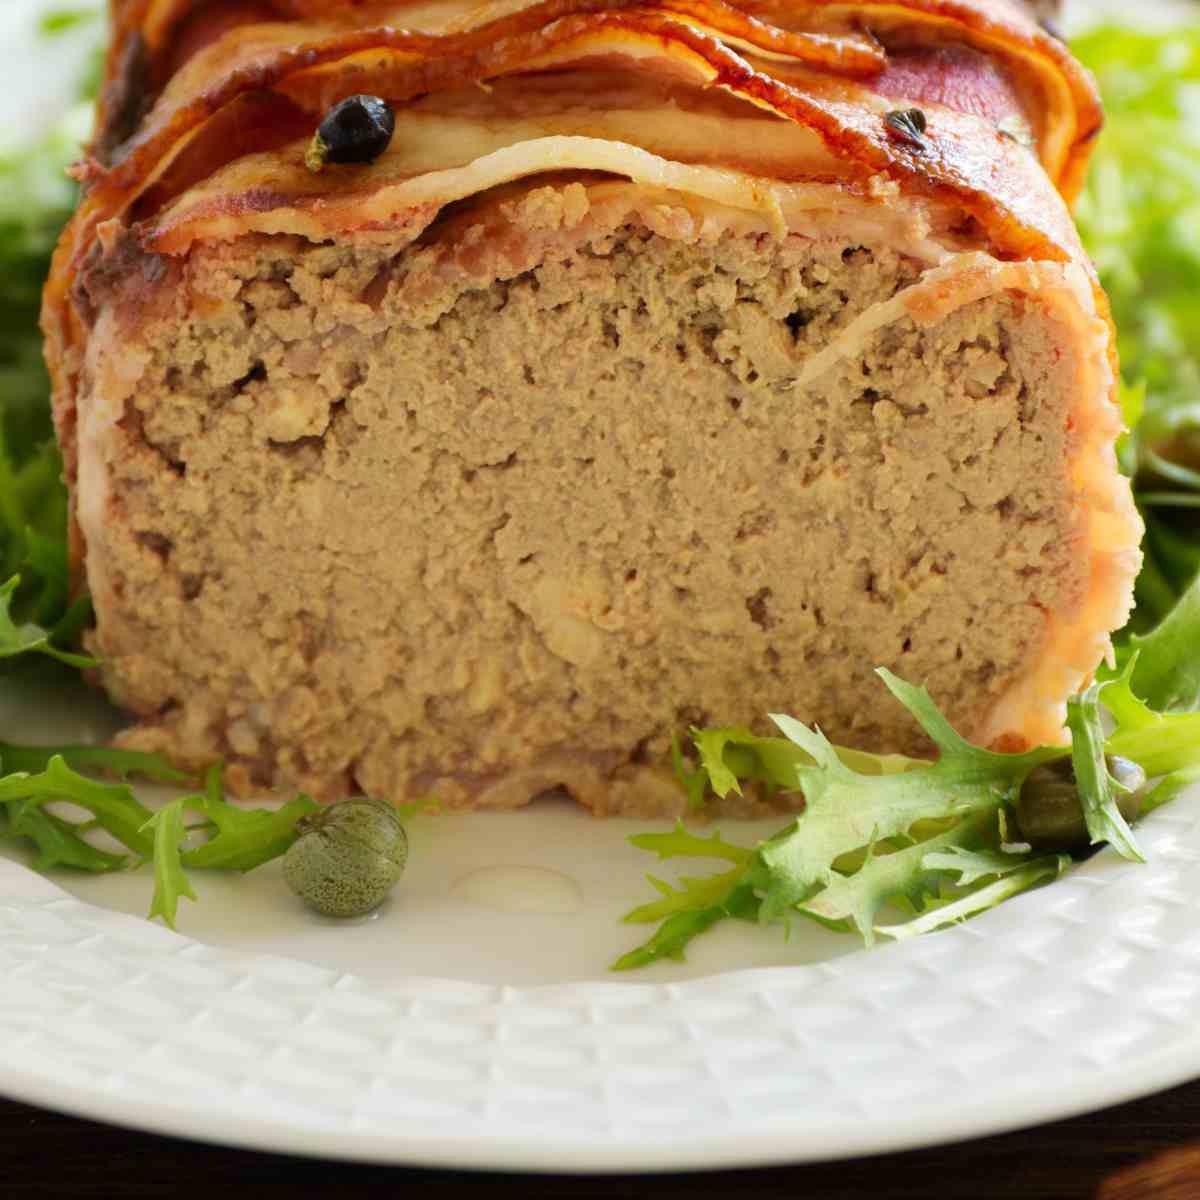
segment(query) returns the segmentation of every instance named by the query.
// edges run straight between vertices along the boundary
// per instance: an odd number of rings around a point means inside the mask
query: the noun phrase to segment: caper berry
[[[291,890],[313,909],[330,917],[362,916],[378,907],[402,875],[408,855],[408,839],[395,808],[383,800],[361,796],[348,798],[305,817],[297,825],[298,838],[288,850],[283,863],[284,878]]]
[[[1024,781],[1016,805],[1016,817],[1022,837],[1034,847],[1049,850],[1076,850],[1086,848],[1090,841],[1070,758],[1066,758],[1035,768]],[[1128,791],[1114,789],[1118,808],[1126,820],[1132,821],[1138,815],[1146,782],[1146,774],[1138,764],[1118,756],[1108,756],[1106,760],[1111,776]]]
[[[341,163],[371,163],[385,152],[392,139],[395,127],[395,115],[390,105],[380,97],[360,94],[348,97],[330,109],[323,119],[307,151],[305,161],[310,171],[319,172],[326,162]]]

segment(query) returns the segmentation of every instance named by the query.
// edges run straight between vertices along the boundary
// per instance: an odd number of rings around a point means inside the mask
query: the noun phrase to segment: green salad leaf
[[[1158,624],[1145,635],[1131,634],[1125,651],[1137,665],[1130,685],[1153,707],[1169,711],[1190,711],[1200,706],[1200,579],[1198,573]]]
[[[154,782],[172,784],[183,784],[189,781],[187,774],[174,767],[161,755],[92,745],[40,746],[20,746],[0,741],[0,764],[5,772],[21,772],[30,774],[44,771],[53,757],[60,756],[77,769],[97,769],[111,773],[124,782],[132,773]]]
[[[1105,759],[1105,740],[1098,699],[1102,684],[1093,684],[1067,702],[1067,725],[1071,733],[1073,773],[1077,783],[1087,829],[1093,844],[1111,843],[1125,858],[1145,861],[1132,832],[1117,806],[1115,790],[1122,786],[1112,777]]]
[[[48,655],[70,666],[81,669],[99,665],[95,659],[63,650],[53,644],[54,631],[46,629],[31,620],[17,626],[11,612],[14,595],[20,585],[20,576],[14,576],[0,587],[0,660],[25,653],[38,652]]]
[[[0,575],[3,612],[0,616],[0,668],[27,652],[58,658],[73,669],[93,664],[69,651],[90,619],[90,601],[70,594],[67,541],[67,499],[49,406],[49,384],[38,321],[42,289],[55,243],[76,202],[77,186],[65,175],[91,125],[89,97],[96,89],[93,69],[78,86],[79,103],[32,143],[0,154]],[[57,34],[94,21],[97,51],[103,34],[96,10],[78,6],[51,12],[42,22],[46,34]]]
[[[124,780],[134,774],[153,781],[177,784],[188,780],[156,754],[91,746],[19,747],[0,742],[0,833],[0,838],[32,843],[36,850],[35,868],[43,871],[60,867],[95,872],[127,870],[148,862],[153,865],[155,888],[150,912],[173,928],[180,897],[194,898],[186,871],[193,868],[249,871],[284,854],[295,839],[298,821],[319,806],[301,794],[278,807],[243,808],[226,800],[221,763],[209,768],[203,793],[180,796],[155,811],[140,800],[127,782],[111,783],[81,773],[80,769],[104,770]],[[94,834],[100,831],[126,850],[123,854],[95,844]],[[184,813],[196,813],[203,819],[193,826],[184,826]]]
[[[1200,25],[1182,23],[1166,32],[1145,32],[1118,25],[1105,25],[1073,41],[1072,49],[1097,77],[1106,106],[1106,124],[1094,152],[1089,179],[1075,212],[1081,235],[1096,264],[1112,306],[1122,367],[1122,405],[1129,431],[1119,448],[1122,467],[1131,477],[1146,526],[1143,569],[1136,585],[1137,606],[1128,632],[1145,633],[1169,614],[1200,569]],[[1155,706],[1165,702],[1152,688],[1145,694]],[[1143,671],[1151,670],[1150,659],[1143,656]]]
[[[865,775],[846,767],[824,735],[787,716],[772,714],[773,722],[811,757],[814,765],[795,768],[795,786],[804,794],[805,810],[790,827],[760,847],[755,882],[764,894],[763,919],[772,920],[834,882],[835,862],[844,855],[866,847],[869,853],[880,840],[907,834],[917,822],[956,819],[977,812],[993,812],[1001,801],[1012,798],[1024,777],[1036,765],[1062,755],[1061,747],[1019,755],[1001,755],[969,745],[948,725],[924,688],[915,688],[882,669],[878,672],[889,690],[910,712],[941,751],[937,761],[895,774]],[[858,927],[867,936],[869,925]]]
[[[1164,32],[1140,32],[1127,26],[1105,25],[1072,41],[1072,50],[1096,75],[1105,102],[1106,124],[1094,151],[1089,178],[1074,214],[1084,241],[1097,266],[1113,308],[1124,378],[1145,389],[1138,431],[1139,445],[1153,449],[1200,427],[1200,243],[1196,232],[1200,225],[1200,27],[1191,22]]]
[[[939,898],[945,874],[962,867],[954,851],[969,853],[968,846],[983,844],[991,814],[986,812],[927,839],[905,847],[891,849],[888,843],[870,845],[857,869],[831,873],[830,882],[812,898],[797,905],[798,911],[836,929],[855,928],[868,946],[874,942],[877,914],[890,902],[902,900],[915,912],[923,911]]]
[[[67,802],[92,813],[92,821],[76,824],[58,817],[57,827],[65,843],[69,842],[80,856],[87,856],[81,844],[84,834],[96,828],[102,829],[142,859],[152,855],[152,839],[141,831],[153,813],[136,798],[127,784],[105,784],[78,773],[69,766],[61,753],[56,751],[51,754],[44,770],[35,774],[19,772],[8,774],[0,783],[0,803],[18,804],[10,832],[20,833],[22,814],[55,801]]]
[[[685,944],[725,917],[758,920],[759,904],[743,870],[754,855],[752,851],[724,841],[718,833],[702,838],[678,823],[671,832],[635,835],[629,839],[634,846],[657,853],[662,860],[680,857],[722,859],[736,864],[732,870],[704,879],[681,878],[678,888],[650,876],[650,881],[659,893],[659,898],[632,910],[624,919],[629,923],[663,922],[648,942],[619,959],[614,969],[628,969],[643,966],[662,958],[682,959]],[[702,767],[699,776],[708,779]]]
[[[302,793],[278,808],[243,808],[230,803],[224,795],[222,765],[217,763],[208,770],[203,793],[179,797],[166,804],[148,819],[142,830],[153,830],[154,841],[152,857],[155,885],[149,918],[160,917],[171,929],[175,927],[180,898],[196,899],[186,870],[191,869],[250,871],[285,854],[296,838],[299,820],[320,807]],[[185,814],[191,812],[206,819],[190,827],[184,824]],[[198,836],[199,844],[189,844]]]
[[[143,830],[153,831],[154,843],[153,865],[155,884],[148,920],[159,916],[171,929],[175,928],[179,900],[184,897],[195,901],[196,897],[184,868],[180,848],[186,834],[183,815],[187,804],[187,798],[179,798],[164,805],[143,825]]]
[[[320,807],[302,793],[277,810],[241,808],[225,800],[221,779],[221,768],[219,764],[209,769],[204,794],[184,799],[186,807],[206,818],[207,839],[202,845],[186,850],[183,855],[183,862],[190,867],[248,871],[284,854],[294,839],[295,826],[301,818]]]
[[[1151,807],[1200,777],[1200,713],[1159,713],[1131,690],[1138,660],[1133,656],[1118,677],[1092,685],[1067,705],[1072,745],[1043,746],[1018,754],[1001,754],[969,743],[951,727],[927,693],[880,669],[879,677],[935,744],[939,755],[932,761],[908,759],[900,771],[883,755],[872,772],[851,767],[820,731],[780,714],[771,717],[797,754],[754,734],[724,730],[721,738],[700,735],[694,740],[695,768],[679,755],[693,791],[698,777],[707,780],[706,790],[720,797],[751,783],[761,788],[768,773],[773,790],[801,794],[804,808],[780,832],[750,848],[676,829],[668,834],[638,834],[631,842],[661,858],[720,858],[727,865],[710,877],[685,877],[677,885],[651,878],[659,898],[631,911],[626,921],[662,921],[656,933],[613,965],[622,970],[680,957],[693,939],[727,917],[767,923],[803,916],[838,930],[855,931],[870,945],[878,934],[898,939],[945,927],[1058,876],[1071,860],[1065,854],[1041,853],[1008,839],[1021,786],[1035,767],[1071,758],[1080,805],[1093,844],[1107,844],[1125,858],[1142,862],[1142,854],[1117,805],[1106,755],[1122,755],[1164,780],[1146,802]],[[1107,707],[1113,728],[1106,738],[1100,710]],[[908,918],[880,921],[885,910]],[[1194,623],[1194,644],[1200,645],[1200,623]]]
[[[1136,695],[1132,686],[1138,660],[1132,657],[1118,677],[1103,684],[1100,690],[1101,702],[1115,722],[1115,727],[1106,740],[1106,750],[1110,754],[1128,758],[1142,766],[1148,776],[1168,780],[1195,767],[1200,746],[1200,711],[1163,713],[1155,711]],[[1196,639],[1200,639],[1200,619],[1193,627]]]
[[[1053,855],[1021,863],[1013,869],[1002,874],[986,885],[938,905],[933,905],[919,915],[903,923],[879,926],[876,931],[894,939],[908,938],[933,931],[961,921],[988,909],[1028,889],[1058,876],[1070,861],[1066,855]]]

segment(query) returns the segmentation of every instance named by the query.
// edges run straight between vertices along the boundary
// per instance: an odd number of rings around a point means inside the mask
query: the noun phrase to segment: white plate
[[[1193,1022],[1200,990],[1200,796],[1155,813],[1139,831],[1152,862],[1141,868],[1102,854],[1058,883],[948,932],[863,953],[851,939],[799,922],[787,944],[777,932],[731,923],[700,939],[688,961],[615,978],[604,967],[645,930],[619,924],[620,913],[646,896],[650,859],[623,842],[642,823],[600,822],[554,804],[519,814],[426,818],[414,823],[412,864],[397,896],[376,919],[349,926],[319,922],[295,905],[270,867],[244,879],[197,878],[202,904],[182,906],[180,937],[142,919],[152,885],[145,870],[121,877],[38,876],[0,850],[0,1091],[20,1099],[141,1128],[262,1149],[410,1164],[561,1170],[722,1167],[846,1156],[994,1132],[1131,1098],[1200,1073],[1200,1031]],[[111,717],[96,703],[0,690],[0,734],[11,739],[68,740],[101,733]],[[5,0],[0,45],[7,63],[34,62],[19,34],[43,0]],[[47,73],[27,70],[10,78],[5,112],[31,112],[29,86]],[[748,841],[765,827],[728,825],[726,835]]]
[[[38,876],[11,858],[0,858],[0,1090],[14,1097],[142,1128],[263,1149],[409,1164],[560,1170],[703,1168],[848,1156],[993,1132],[1125,1100],[1200,1073],[1200,796],[1155,812],[1138,830],[1151,862],[1141,867],[1102,853],[1058,882],[950,931],[862,952],[853,939],[797,922],[789,944],[775,931],[732,922],[699,940],[687,964],[664,964],[628,977],[604,969],[642,931],[618,923],[621,911],[647,893],[641,874],[649,859],[622,843],[632,824],[599,821],[555,804],[522,813],[419,818],[414,824],[412,868],[380,916],[348,927],[306,915],[270,867],[243,879],[198,876],[201,903],[181,908],[182,937],[142,920],[152,883],[146,870],[113,877]],[[100,730],[107,718],[100,705],[0,691],[0,728],[8,737],[75,737]],[[726,835],[745,840],[763,826],[727,823]],[[510,877],[489,888],[487,872],[500,868]]]

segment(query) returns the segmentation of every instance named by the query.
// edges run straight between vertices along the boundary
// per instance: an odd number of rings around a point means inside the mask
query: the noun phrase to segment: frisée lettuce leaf
[[[45,670],[62,670],[48,661],[53,658],[76,670],[93,664],[90,659],[70,653],[81,632],[91,621],[88,597],[72,593],[68,570],[67,499],[49,405],[49,384],[38,321],[42,290],[57,237],[74,208],[78,189],[66,173],[91,125],[91,96],[97,83],[91,66],[77,86],[77,102],[33,142],[0,152],[0,606],[0,669],[22,665],[34,654]],[[49,36],[92,23],[98,52],[103,28],[95,10],[78,7],[49,13],[42,26]]]
[[[0,816],[0,838],[31,843],[36,851],[34,867],[42,872],[60,867],[98,873],[126,870],[151,862],[155,881],[150,917],[159,916],[173,929],[180,897],[195,898],[186,871],[193,868],[249,871],[284,854],[295,839],[297,822],[319,806],[301,793],[281,806],[241,807],[225,798],[221,763],[209,768],[203,792],[177,797],[155,811],[142,801],[125,780],[135,774],[156,782],[185,783],[188,779],[155,754],[98,747],[14,747],[0,743]],[[82,773],[78,768],[106,770],[123,781],[115,784]],[[184,813],[198,814],[200,822],[184,825]],[[113,848],[97,843],[97,834],[106,835]]]
[[[1137,607],[1126,632],[1143,634],[1165,618],[1200,571],[1200,24],[1182,23],[1166,31],[1148,32],[1114,24],[1102,26],[1072,41],[1072,49],[1097,77],[1105,104],[1107,122],[1094,150],[1088,182],[1076,208],[1076,221],[1112,305],[1122,370],[1121,400],[1128,431],[1119,448],[1122,467],[1133,478],[1134,492],[1146,524],[1143,567],[1136,586]],[[1161,699],[1152,689],[1146,697],[1157,706]]]
[[[879,756],[874,772],[852,768],[820,732],[784,715],[770,717],[784,736],[779,739],[695,730],[696,767],[685,764],[693,792],[702,777],[709,793],[720,797],[768,775],[775,791],[801,794],[803,810],[775,835],[752,847],[734,845],[716,834],[704,838],[678,827],[671,833],[636,835],[631,842],[666,859],[707,857],[734,864],[709,877],[686,877],[677,886],[652,878],[660,897],[629,912],[628,922],[662,921],[654,935],[613,964],[619,971],[682,955],[689,942],[728,916],[768,924],[801,915],[838,930],[857,932],[869,946],[878,934],[897,939],[952,924],[1059,875],[1071,860],[1066,855],[1041,853],[1008,835],[1016,827],[1014,806],[1022,785],[1034,768],[1071,757],[1082,810],[1093,844],[1107,844],[1126,859],[1144,861],[1138,843],[1117,807],[1105,755],[1121,754],[1163,780],[1172,794],[1200,776],[1200,713],[1165,714],[1154,711],[1132,691],[1136,655],[1119,677],[1093,685],[1067,704],[1071,744],[1041,746],[1019,754],[1001,754],[969,743],[951,727],[924,688],[915,687],[880,669],[881,680],[937,746],[938,758],[928,761],[908,759],[900,771],[888,756]],[[1107,709],[1113,729],[1106,737],[1101,706]],[[880,920],[886,910],[908,919]],[[1191,631],[1200,646],[1199,622]]]

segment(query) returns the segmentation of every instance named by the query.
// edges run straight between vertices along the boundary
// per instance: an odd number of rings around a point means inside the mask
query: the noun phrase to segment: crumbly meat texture
[[[139,376],[107,449],[108,496],[103,538],[87,545],[100,619],[92,641],[108,691],[142,720],[124,739],[196,766],[224,755],[243,786],[299,785],[327,799],[357,789],[399,800],[434,794],[446,805],[514,806],[559,785],[596,812],[668,812],[680,802],[662,771],[672,734],[692,724],[744,723],[766,732],[766,711],[794,712],[845,744],[914,752],[926,745],[871,672],[878,663],[927,686],[968,736],[1045,647],[1046,613],[1078,607],[1087,587],[1067,476],[1068,409],[1075,366],[1068,336],[1038,301],[1015,291],[966,304],[932,326],[894,320],[805,386],[794,385],[803,365],[861,313],[919,279],[919,265],[885,246],[735,233],[689,243],[631,222],[546,252],[532,265],[470,257],[471,225],[411,243],[381,235],[320,245],[271,236],[203,247],[150,284],[134,270],[142,305],[128,349]]]

